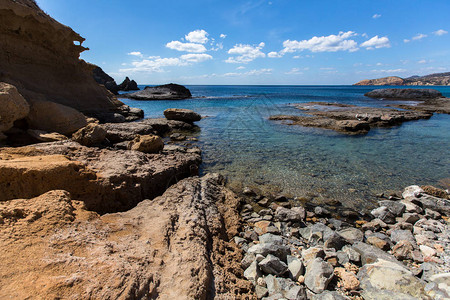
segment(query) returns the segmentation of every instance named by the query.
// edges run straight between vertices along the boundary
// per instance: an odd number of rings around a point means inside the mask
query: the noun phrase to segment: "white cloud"
[[[211,55],[202,53],[204,54],[188,54],[182,55],[181,54],[180,59],[184,61],[197,63],[202,62],[207,60],[211,60],[213,58]]]
[[[269,52],[267,55],[268,57],[273,58],[278,58],[283,56],[277,52]]]
[[[372,73],[386,73],[390,74],[397,73],[403,73],[408,71],[406,69],[402,69],[398,68],[400,69],[387,69],[375,70],[371,70]]]
[[[185,35],[185,39],[190,42],[193,43],[205,44],[208,40],[208,37],[206,36],[210,35],[204,30],[195,30]]]
[[[360,35],[363,37],[368,38],[369,37],[367,33],[364,33]]]
[[[292,57],[295,59],[300,59],[302,57],[298,55],[297,55]]]
[[[127,55],[134,56],[142,57],[143,56],[141,52],[137,51],[132,51],[134,52],[127,53]]]
[[[387,37],[378,37],[378,34],[370,39],[364,42],[359,46],[364,47],[368,50],[383,48],[387,48],[391,47],[389,40]]]
[[[404,43],[409,43],[411,41],[408,39],[404,39],[404,41],[403,39]]]
[[[315,36],[308,40],[296,41],[298,40],[287,40],[283,42],[284,49],[281,52],[281,54],[289,53],[306,50],[310,50],[312,52],[329,52],[346,51],[353,52],[358,50],[358,45],[356,41],[348,39],[356,35],[352,30],[347,32],[341,32],[337,35],[333,35],[317,37]]]
[[[191,52],[198,53],[205,52],[207,51],[204,45],[195,43],[183,43],[179,41],[172,41],[166,44],[167,49],[168,48],[179,51]]]
[[[265,57],[266,55],[260,50],[266,45],[262,42],[258,45],[238,44],[236,45],[228,51],[228,54],[235,55],[237,56],[232,57],[230,57],[224,62],[229,63],[243,63],[245,64],[250,62],[256,59],[257,58]]]
[[[420,40],[428,36],[425,34],[420,33],[415,36],[411,38],[413,39],[411,40]]]
[[[224,39],[228,36],[226,34],[220,34],[220,38]]]
[[[381,17],[383,15],[379,14],[375,14],[371,17],[374,19],[377,19]]]
[[[332,67],[324,67],[320,68],[320,70],[334,70],[334,68]]]
[[[448,33],[448,31],[441,29],[438,30],[433,32],[434,35],[440,36],[444,35]]]
[[[226,73],[221,76],[225,77],[229,77],[246,76],[252,76],[267,75],[272,74],[273,69],[270,69],[265,68],[261,69],[256,69],[246,72],[238,73],[240,72],[234,72]]]
[[[246,68],[244,66],[240,66],[235,69],[237,70],[242,70]]]
[[[213,51],[217,51],[223,49],[223,43],[221,42],[219,43],[217,43],[214,45],[213,46],[210,50]]]
[[[301,72],[299,68],[292,68],[290,71],[286,72],[285,73],[285,74],[290,75],[299,75],[304,73],[302,72]]]

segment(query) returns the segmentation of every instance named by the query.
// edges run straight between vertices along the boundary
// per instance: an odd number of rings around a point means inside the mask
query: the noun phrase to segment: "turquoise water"
[[[128,105],[144,109],[146,117],[163,117],[163,111],[168,108],[185,108],[192,109],[206,117],[197,123],[202,130],[198,133],[199,145],[203,151],[202,172],[219,172],[228,177],[230,183],[234,185],[250,185],[274,192],[281,191],[292,196],[316,200],[334,198],[349,206],[361,209],[370,208],[376,200],[377,193],[400,189],[411,184],[439,184],[439,180],[450,177],[450,116],[439,114],[428,120],[411,121],[394,128],[372,130],[365,136],[348,136],[328,130],[284,125],[266,119],[272,114],[302,114],[299,110],[288,104],[315,101],[321,101],[380,107],[393,102],[371,99],[363,96],[372,87],[340,86],[188,86],[195,98],[190,100],[170,101],[141,101],[120,99]],[[436,87],[446,96],[450,97],[450,87]]]

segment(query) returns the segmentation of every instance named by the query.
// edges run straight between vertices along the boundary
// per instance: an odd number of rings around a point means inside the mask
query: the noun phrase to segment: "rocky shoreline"
[[[245,268],[244,275],[254,286],[258,299],[448,299],[450,295],[450,231],[449,223],[450,199],[449,192],[430,187],[409,186],[403,191],[402,195],[380,196],[379,206],[368,215],[363,216],[353,211],[339,214],[334,206],[324,207],[320,206],[312,207],[298,206],[298,202],[280,195],[274,197],[259,195],[247,187],[243,192],[246,202],[241,211],[241,215],[246,222],[244,229],[233,239],[246,254],[240,264]]]

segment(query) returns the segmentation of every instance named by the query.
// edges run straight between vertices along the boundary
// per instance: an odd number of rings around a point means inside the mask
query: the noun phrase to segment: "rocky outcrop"
[[[113,93],[113,94],[117,95],[120,89],[119,87],[113,78],[106,73],[98,66],[91,64],[90,64],[93,69],[93,77],[94,79],[97,83],[106,86],[104,87]]]
[[[386,77],[377,79],[370,79],[363,80],[353,85],[374,85],[381,86],[385,85],[392,86],[397,86],[404,85],[405,81],[405,80],[399,77],[395,76],[388,76],[390,77]]]
[[[202,120],[201,119],[201,115],[191,110],[187,109],[181,109],[169,108],[164,111],[164,116],[169,120],[183,121],[184,122],[191,123]]]
[[[88,49],[82,46],[85,39],[68,27],[59,23],[46,14],[31,0],[21,0],[17,1],[5,0],[0,3],[0,65],[0,81],[13,84],[27,101],[45,100],[68,106],[87,114],[99,112],[116,110],[122,103],[118,101],[103,87],[96,83],[92,76],[92,66],[79,59],[80,53]]]
[[[282,115],[272,116],[268,119],[285,122],[289,125],[299,125],[307,127],[314,127],[328,129],[347,134],[366,134],[371,128],[380,127],[390,127],[401,124],[407,121],[422,119],[427,119],[431,117],[433,113],[417,111],[401,111],[393,109],[383,108],[374,108],[336,105],[333,109],[333,103],[326,103],[320,104],[315,102],[299,104],[295,106],[311,116],[290,116]]]
[[[443,97],[439,91],[432,89],[377,89],[372,91],[365,94],[365,96],[373,98],[393,99],[402,100],[419,100],[434,99]]]
[[[160,137],[156,135],[139,135],[131,141],[129,142],[127,146],[129,150],[139,151],[145,153],[158,153],[162,151],[164,147],[164,143],[161,137]]]
[[[73,140],[78,143],[85,146],[93,146],[102,144],[105,140],[106,138],[107,132],[104,128],[97,124],[93,123],[92,123],[85,126],[87,127],[82,128],[76,132],[72,135],[72,140]]]
[[[406,78],[402,78],[394,76],[387,77],[376,79],[366,80],[362,80],[354,85],[395,85],[418,86],[431,86],[435,85],[437,86],[450,85],[450,73],[448,72],[446,73],[438,73],[422,76],[414,76]]]
[[[57,132],[65,135],[69,135],[82,128],[88,124],[85,116],[77,110],[70,107],[49,101],[41,100],[31,102],[30,112],[27,117],[27,121],[30,127],[31,128],[51,132]]]
[[[236,234],[240,225],[236,209],[239,199],[222,185],[222,179],[215,174],[200,178],[192,178],[181,181],[167,190],[163,195],[153,200],[146,200],[127,212],[108,214],[101,216],[89,211],[72,195],[64,191],[50,191],[34,199],[18,199],[0,203],[0,258],[2,262],[0,269],[0,297],[21,299],[32,298],[52,299],[57,298],[110,299],[253,299],[251,284],[242,278],[242,270],[238,262],[242,257],[241,251],[229,239]]]
[[[25,99],[21,96],[15,87],[9,84],[5,83],[0,83],[0,140],[6,138],[4,132],[12,128],[15,121],[25,118],[28,114],[30,109],[28,104]]]
[[[181,179],[198,173],[198,166],[202,160],[197,152],[173,152],[169,154],[146,154],[136,151],[89,148],[71,141],[37,144],[32,146],[19,148],[1,148],[0,153],[0,201],[18,198],[31,198],[51,190],[60,189],[69,191],[75,199],[84,201],[88,209],[100,212],[122,211],[131,208],[144,199],[151,199],[161,194],[171,185]]]
[[[118,89],[121,91],[126,91],[139,90],[139,89],[136,82],[134,80],[130,80],[129,77],[126,77],[124,81],[120,84],[118,85]]]
[[[138,92],[127,94],[120,95],[121,96],[137,100],[176,100],[187,99],[192,97],[191,93],[188,89],[183,86],[171,83],[164,85],[152,87],[147,86],[144,90]]]

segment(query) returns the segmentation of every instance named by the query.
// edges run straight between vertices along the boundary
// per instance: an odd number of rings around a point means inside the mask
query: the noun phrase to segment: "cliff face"
[[[443,86],[450,85],[450,72],[445,73],[438,73],[422,76],[415,76],[407,78],[402,78],[394,76],[387,77],[376,79],[369,79],[363,80],[353,85],[391,85],[395,86],[399,85],[410,86],[420,86],[425,85],[432,86],[436,85],[437,86]]]
[[[70,28],[59,23],[45,13],[31,0],[0,0],[0,82],[6,82],[14,85],[28,102],[32,102],[36,100],[47,100],[74,108],[89,115],[98,112],[112,111],[121,105],[106,88],[97,84],[93,78],[92,72],[93,66],[79,59],[80,53],[88,49],[82,46],[84,39]]]

